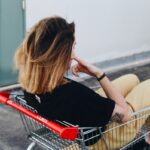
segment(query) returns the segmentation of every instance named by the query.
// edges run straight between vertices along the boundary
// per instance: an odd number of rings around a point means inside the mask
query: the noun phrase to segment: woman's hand
[[[76,65],[72,66],[71,71],[72,69],[72,73],[76,76],[80,76],[77,74],[80,72],[85,73],[92,76],[97,77],[99,77],[103,74],[101,70],[98,68],[90,64],[76,56],[75,55],[73,59],[78,63]]]

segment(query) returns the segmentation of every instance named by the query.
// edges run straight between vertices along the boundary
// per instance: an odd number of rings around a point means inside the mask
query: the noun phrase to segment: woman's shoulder
[[[65,80],[68,82],[64,82],[66,83],[56,87],[55,88],[52,92],[47,91],[46,93],[36,94],[37,93],[32,93],[26,90],[23,90],[25,96],[28,97],[35,97],[35,95],[37,95],[41,97],[55,97],[59,95],[63,95],[63,96],[72,94],[76,94],[76,93],[80,95],[81,92],[83,96],[84,92],[85,93],[87,94],[91,92],[95,92],[88,87],[79,82],[76,81],[69,78],[65,78]]]
[[[77,88],[79,90],[83,89],[84,90],[90,90],[91,92],[91,89],[87,86],[82,83],[79,82],[69,78],[64,78],[70,82],[66,83],[68,84],[68,87],[75,88]]]

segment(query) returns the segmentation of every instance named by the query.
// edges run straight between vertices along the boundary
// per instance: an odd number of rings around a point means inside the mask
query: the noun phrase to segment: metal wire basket
[[[106,127],[105,130],[100,127],[80,127],[76,125],[73,125],[65,121],[58,121],[60,120],[50,121],[45,119],[38,115],[36,110],[28,105],[25,100],[22,96],[16,96],[13,102],[7,99],[7,102],[3,100],[3,103],[7,104],[16,109],[19,110],[20,116],[26,131],[29,139],[33,141],[28,148],[28,150],[33,148],[36,144],[39,145],[45,149],[52,150],[114,150],[118,149],[123,150],[128,149],[132,147],[140,141],[150,135],[150,107],[144,108],[139,111],[134,113],[131,120],[123,124],[118,124],[114,122],[110,122]]]

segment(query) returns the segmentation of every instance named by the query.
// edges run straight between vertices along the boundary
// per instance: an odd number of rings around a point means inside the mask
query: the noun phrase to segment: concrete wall
[[[108,60],[114,58],[150,50],[150,1],[148,0],[101,0],[47,0],[26,0],[26,22],[27,24],[26,29],[29,30],[31,26],[33,26],[35,22],[46,16],[58,15],[67,18],[68,21],[75,21],[76,25],[76,42],[77,40],[76,50],[77,54],[83,58],[88,59],[88,61],[94,63],[99,62],[103,60]]]

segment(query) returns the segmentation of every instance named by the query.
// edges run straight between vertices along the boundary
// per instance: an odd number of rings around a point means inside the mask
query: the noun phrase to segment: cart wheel
[[[28,147],[27,150],[33,150],[36,145],[36,142],[32,142]]]

